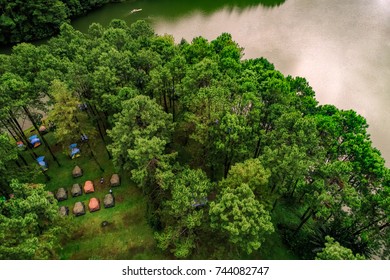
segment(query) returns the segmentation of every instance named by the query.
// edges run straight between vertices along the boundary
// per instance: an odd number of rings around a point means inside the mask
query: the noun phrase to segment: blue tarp
[[[29,140],[31,144],[35,146],[36,144],[40,144],[41,142],[41,141],[38,137],[37,135],[31,135],[33,136],[29,137]]]
[[[78,144],[74,143],[69,146],[70,150],[70,156],[72,159],[79,156],[80,155],[80,151],[77,147],[77,145]]]
[[[37,158],[38,163],[39,162],[44,161],[45,157],[43,156],[41,156]]]
[[[45,157],[43,156],[41,156],[36,159],[38,163],[41,167],[44,170],[42,171],[46,171],[48,168],[48,166],[46,162],[45,161]]]

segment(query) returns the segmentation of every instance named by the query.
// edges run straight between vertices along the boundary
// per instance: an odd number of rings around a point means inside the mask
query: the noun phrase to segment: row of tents
[[[73,184],[71,191],[72,197],[76,197],[82,195],[83,190],[85,194],[87,194],[95,192],[95,187],[92,181],[88,180],[84,182],[83,188],[77,183]],[[68,199],[68,191],[64,188],[63,187],[58,189],[55,195],[55,196],[58,201],[62,201]],[[110,179],[110,187],[116,187],[120,185],[120,178],[118,174],[113,174]]]
[[[79,157],[81,154],[81,152],[77,145],[77,143],[72,143],[69,147],[69,157],[72,159]],[[36,148],[40,146],[42,142],[41,143],[41,139],[36,135],[33,135],[28,138],[29,143],[27,144],[34,148]],[[19,141],[15,144],[21,149],[25,149],[25,144],[21,141]],[[85,135],[86,134],[82,135],[82,140],[84,141],[88,140],[87,136]]]
[[[76,217],[84,215],[86,212],[86,207],[84,203],[79,201],[75,203],[73,207],[72,212]],[[94,212],[100,210],[101,206],[100,205],[100,200],[95,197],[91,197],[88,203],[88,208],[90,212]],[[110,193],[105,195],[103,202],[105,208],[110,208],[115,206],[115,200],[114,196]],[[69,208],[66,206],[61,206],[59,209],[59,213],[64,216],[69,215]]]
[[[77,183],[73,184],[71,191],[72,197],[74,197],[81,196],[83,192],[83,189],[85,194],[93,193],[96,190],[92,181],[89,180],[85,182],[83,188]],[[55,196],[58,201],[62,201],[68,199],[68,192],[65,188],[61,187],[63,188],[59,188],[56,193]]]

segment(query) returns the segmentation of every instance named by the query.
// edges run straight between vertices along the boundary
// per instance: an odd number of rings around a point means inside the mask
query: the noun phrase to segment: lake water
[[[151,22],[158,34],[171,33],[179,42],[182,37],[190,41],[194,37],[200,35],[212,40],[223,32],[230,32],[233,37],[245,50],[245,58],[265,57],[286,75],[305,77],[314,89],[320,104],[333,104],[342,109],[353,109],[365,117],[370,125],[369,132],[375,146],[380,149],[389,167],[390,157],[390,12],[390,0],[283,0],[233,1],[215,0],[211,1],[157,0],[139,0],[107,5],[90,13],[86,16],[72,21],[73,27],[85,32],[93,21],[106,25],[115,17],[131,23],[138,19],[146,19]],[[142,11],[130,13],[133,9],[142,9]]]

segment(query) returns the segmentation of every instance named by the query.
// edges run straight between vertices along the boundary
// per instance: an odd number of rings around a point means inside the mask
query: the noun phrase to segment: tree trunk
[[[290,198],[293,198],[294,193],[296,189],[297,185],[299,181],[299,179],[297,179],[290,194]]]
[[[303,219],[297,228],[294,232],[293,235],[296,236],[296,235],[307,221],[311,218],[309,217],[311,217],[317,212],[315,212],[312,210],[309,215],[306,215],[308,216],[304,218],[306,219]]]
[[[273,183],[272,186],[271,190],[271,194],[273,194],[277,187],[276,183]]]
[[[99,111],[95,108],[95,109],[97,112],[98,116],[101,121],[101,122],[103,129],[105,135],[106,133],[106,132],[108,129],[108,124],[107,119],[108,117],[106,112],[103,112],[104,117],[103,119]]]
[[[172,108],[173,122],[175,122],[175,86],[174,79],[172,79]]]
[[[19,123],[16,119],[12,114],[12,112],[9,112],[10,118],[8,120],[11,126],[15,127],[14,128],[15,133],[22,139],[24,140],[27,145],[29,142],[24,132]]]
[[[95,156],[95,154],[94,154],[92,149],[89,143],[87,142],[86,142],[88,147],[90,151],[90,154],[95,162],[99,168],[101,172],[104,172],[104,170],[100,164]]]
[[[227,178],[228,173],[229,169],[229,158],[227,154],[225,155],[224,166],[224,178]]]
[[[261,141],[261,137],[259,135],[259,138],[257,142],[254,154],[254,158],[257,158],[259,156],[260,148]]]
[[[383,216],[373,221],[367,225],[361,228],[353,233],[352,236],[355,236],[361,233],[366,230],[372,226],[376,224],[383,219],[387,217],[385,216]]]
[[[9,112],[10,116],[10,119],[8,119],[9,124],[13,127],[14,131],[20,139],[21,140],[23,139],[25,144],[26,144],[27,149],[29,150],[34,161],[37,157],[38,157],[36,153],[35,153],[28,140],[18,122],[11,114],[11,112]]]
[[[43,171],[42,170],[42,174],[45,176],[46,180],[46,181],[50,181],[51,179],[51,177]]]
[[[389,226],[390,226],[390,223],[386,223],[380,227],[379,230],[380,231],[381,231],[385,228]]]
[[[98,123],[100,119],[100,121],[105,135],[106,133],[107,128],[104,121],[101,117],[99,113],[99,112],[95,106],[90,103],[88,103],[88,107],[92,108],[91,109],[91,111],[96,118],[97,116],[97,121]]]
[[[22,155],[18,154],[18,156],[22,161],[25,165],[26,166],[28,166],[28,164],[24,157]]]
[[[300,219],[301,221],[305,219],[306,216],[311,209],[310,205],[305,212],[303,214]]]
[[[34,127],[40,136],[42,140],[42,141],[48,149],[52,157],[56,162],[59,167],[61,166],[51,149],[49,145],[39,130],[39,129],[33,118],[31,114],[25,105],[23,108],[26,114],[32,123]]]
[[[166,95],[166,91],[164,89],[163,93],[164,107],[166,113],[168,113],[168,108]]]
[[[16,137],[12,131],[6,124],[2,119],[1,122],[3,125],[7,130],[12,137],[15,141],[16,142],[20,141],[16,138]]]
[[[97,125],[99,134],[102,140],[107,154],[109,159],[112,159],[112,157],[109,151],[108,151],[106,142],[104,138],[104,136],[101,130],[101,128],[98,121],[96,123]]]
[[[272,213],[275,209],[277,205],[278,199],[275,199],[275,200],[272,207],[271,211]]]

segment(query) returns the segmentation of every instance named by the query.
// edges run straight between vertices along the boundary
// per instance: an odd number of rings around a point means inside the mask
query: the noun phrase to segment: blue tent
[[[43,171],[46,171],[48,168],[48,166],[46,162],[45,161],[45,157],[43,156],[41,156],[36,159],[38,163],[41,167]]]
[[[37,135],[32,135],[33,136],[29,137],[29,140],[32,146],[35,148],[41,145],[41,141],[38,137]]]
[[[70,155],[71,159],[73,159],[80,156],[80,149],[77,148],[77,144],[75,143],[71,144],[69,147],[70,151]]]

